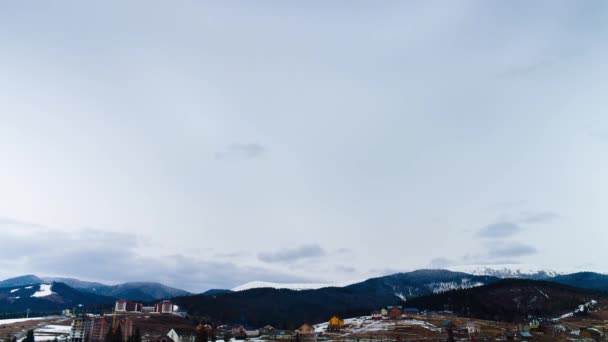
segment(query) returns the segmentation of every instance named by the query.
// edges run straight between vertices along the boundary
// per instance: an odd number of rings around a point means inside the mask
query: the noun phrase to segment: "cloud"
[[[492,259],[507,258],[513,258],[526,256],[531,255],[538,253],[537,249],[535,247],[525,244],[516,242],[490,248],[488,255],[488,257]]]
[[[522,231],[523,229],[522,227],[514,223],[510,222],[501,222],[497,223],[491,224],[482,228],[477,234],[478,237],[495,239],[508,237]]]
[[[342,273],[346,273],[350,274],[355,273],[357,272],[356,268],[347,266],[336,266],[335,269],[335,271]]]
[[[283,249],[279,251],[275,252],[267,252],[258,254],[258,259],[265,262],[272,263],[291,263],[305,259],[312,259],[322,257],[326,255],[325,250],[318,245],[305,245],[290,249]]]
[[[215,154],[215,158],[219,160],[226,159],[234,158],[243,159],[251,159],[256,158],[262,155],[267,152],[266,147],[257,143],[234,143],[229,146],[226,150],[219,152]]]
[[[151,256],[140,253],[139,248],[142,244],[139,236],[129,233],[103,231],[94,229],[82,229],[77,231],[67,232],[43,226],[15,221],[0,220],[1,238],[0,243],[0,270],[6,273],[9,269],[12,274],[2,273],[6,277],[29,273],[35,273],[42,276],[64,276],[109,283],[116,283],[130,281],[153,281],[195,292],[201,292],[210,288],[230,288],[255,279],[279,282],[305,282],[311,280],[302,277],[267,269],[262,267],[242,266],[231,262],[218,260],[207,260],[180,254]]]
[[[555,213],[547,211],[545,212],[525,212],[521,213],[521,217],[520,222],[525,223],[545,223],[556,220],[559,216]]]
[[[454,261],[446,258],[440,257],[439,258],[435,258],[430,261],[428,266],[429,268],[438,269],[445,268],[454,265],[455,263]]]
[[[513,67],[507,70],[504,74],[504,76],[511,77],[523,77],[535,74],[551,68],[557,63],[553,60],[545,59],[541,59],[529,63]]]

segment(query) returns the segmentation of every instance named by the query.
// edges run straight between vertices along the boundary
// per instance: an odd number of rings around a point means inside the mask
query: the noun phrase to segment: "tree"
[[[208,342],[208,333],[204,325],[203,326],[202,324],[197,327],[196,332],[195,338],[195,342]]]
[[[216,331],[215,327],[212,327],[211,332],[211,340],[212,342],[216,342],[217,340]],[[140,340],[139,342],[141,342]]]
[[[25,339],[24,338],[23,342],[35,342],[34,333],[34,331],[30,329],[29,331],[28,329]]]
[[[114,332],[113,337],[113,338],[112,342],[123,342],[123,339],[121,327],[119,324],[117,328]]]
[[[107,333],[104,339],[104,342],[113,342],[114,338],[114,332],[112,328],[110,328]]]
[[[141,333],[139,328],[136,328],[135,333],[133,340],[133,342],[142,342],[142,340]]]

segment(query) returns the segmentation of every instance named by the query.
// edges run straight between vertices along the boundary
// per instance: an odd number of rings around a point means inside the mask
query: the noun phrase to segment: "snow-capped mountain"
[[[360,281],[350,281],[339,283],[280,283],[260,281],[252,281],[247,283],[240,285],[231,289],[231,291],[241,291],[258,288],[288,289],[297,291],[302,290],[311,290],[324,288],[331,287],[342,287],[359,282]]]
[[[545,268],[533,265],[525,264],[502,264],[498,265],[466,265],[452,266],[447,268],[448,270],[456,272],[461,272],[474,275],[481,275],[492,276],[500,278],[516,278],[535,279],[537,280],[554,278],[559,275],[574,273],[574,271],[558,270]]]
[[[101,296],[74,289],[65,284],[55,282],[53,283],[43,283],[28,285],[24,284],[10,287],[4,287],[0,288],[0,311],[5,312],[21,312],[29,309],[33,312],[55,312],[81,304],[86,306],[111,305],[115,299],[110,297]]]
[[[35,275],[26,275],[0,281],[0,288],[14,287],[38,284],[50,284],[54,282],[63,283],[75,289],[86,292],[100,295],[131,300],[146,301],[150,301],[188,295],[191,293],[180,289],[169,287],[159,283],[149,282],[130,282],[114,285],[107,285],[95,282],[83,281],[78,279],[62,277],[39,277]]]

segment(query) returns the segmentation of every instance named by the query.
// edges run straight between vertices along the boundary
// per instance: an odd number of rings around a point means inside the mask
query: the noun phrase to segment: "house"
[[[158,335],[160,336],[155,336],[148,339],[149,342],[175,342],[169,336],[165,335]]]
[[[341,318],[337,316],[332,316],[334,317],[331,317],[328,323],[327,331],[341,331],[344,326],[344,320]]]
[[[302,335],[313,335],[316,333],[315,328],[311,325],[307,323],[306,323],[302,325],[297,329],[296,333]]]
[[[533,337],[533,335],[528,331],[521,331],[517,334],[523,339],[532,339]]]
[[[399,318],[402,316],[403,312],[401,306],[391,306],[388,312],[388,316],[391,318]]]
[[[245,334],[247,337],[248,338],[255,337],[259,337],[260,335],[260,330],[256,329],[254,330],[245,330]]]
[[[418,315],[419,313],[419,309],[417,308],[405,308],[404,311],[405,314],[414,315]]]
[[[231,329],[231,331],[233,335],[243,334],[245,333],[245,329],[241,324],[240,326],[236,326]]]
[[[273,335],[276,329],[272,326],[270,325],[266,325],[266,326],[260,329],[260,334],[263,335]]]
[[[457,329],[457,326],[451,321],[443,321],[441,325],[442,330],[453,330]]]
[[[293,332],[289,330],[274,330],[272,334],[271,335],[272,339],[277,340],[289,340],[291,341],[293,336]]]
[[[167,334],[167,335],[172,341],[177,342],[195,342],[196,340],[196,334],[195,329],[171,329]]]
[[[579,336],[582,338],[591,339],[596,341],[600,341],[603,335],[602,332],[597,329],[593,328],[581,327],[580,329]]]
[[[382,319],[382,313],[379,311],[373,311],[371,314],[371,318],[374,319]]]
[[[388,315],[388,310],[384,308],[383,307],[380,311],[380,312],[383,317],[387,317]]]
[[[469,335],[473,335],[478,334],[481,332],[481,328],[480,325],[474,322],[469,322],[465,324],[464,329],[466,329]]]

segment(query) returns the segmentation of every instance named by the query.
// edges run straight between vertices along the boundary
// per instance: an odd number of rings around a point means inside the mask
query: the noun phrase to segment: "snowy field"
[[[29,321],[42,320],[47,320],[52,318],[46,317],[35,317],[33,318],[26,318],[8,319],[0,320],[0,325],[5,325],[23,322]]]
[[[381,331],[391,331],[401,327],[416,326],[424,328],[433,331],[441,331],[440,328],[428,322],[416,319],[402,319],[398,320],[384,319],[373,320],[370,316],[364,316],[360,317],[344,319],[345,329],[341,332],[345,334],[356,333],[361,333]],[[326,322],[314,326],[317,333],[325,333],[329,324]]]

